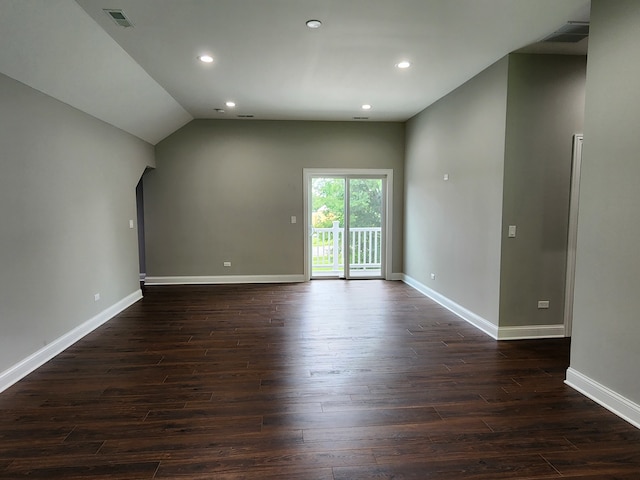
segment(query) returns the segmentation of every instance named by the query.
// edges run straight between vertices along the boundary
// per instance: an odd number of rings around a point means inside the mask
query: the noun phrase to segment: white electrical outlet
[[[539,300],[537,306],[538,304],[538,309],[548,309],[549,307],[549,301],[547,300]]]
[[[435,273],[431,273],[430,276],[431,279],[434,280],[436,279],[436,277]]]
[[[224,267],[231,267],[231,263],[230,261],[226,261],[223,263]]]
[[[101,297],[100,298],[100,293],[96,293],[95,295],[94,293],[94,300],[95,302],[99,301]]]
[[[134,220],[130,219],[129,222],[129,228],[132,229],[134,228]]]

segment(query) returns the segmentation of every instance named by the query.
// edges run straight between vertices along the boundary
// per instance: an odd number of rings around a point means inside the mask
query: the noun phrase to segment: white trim
[[[569,213],[568,226],[567,256],[566,267],[565,296],[564,318],[565,336],[570,337],[572,333],[573,310],[575,283],[576,257],[578,221],[580,180],[583,143],[583,134],[575,134],[573,140],[573,147]]]
[[[389,280],[394,281],[403,281],[405,276],[404,275],[403,273],[392,273],[389,277],[388,281]]]
[[[145,280],[145,285],[173,285],[206,284],[235,284],[258,283],[293,283],[304,282],[304,275],[228,275],[226,276],[147,276]]]
[[[637,428],[640,428],[640,405],[632,401],[603,385],[574,369],[570,367],[567,370],[565,383],[571,387],[594,401]]]
[[[498,340],[514,340],[529,339],[552,338],[565,338],[565,324],[558,324],[556,325],[537,325],[515,326],[504,326],[498,328]]]
[[[386,249],[385,253],[384,266],[385,280],[391,280],[393,260],[393,251],[392,247],[393,239],[393,188],[394,178],[392,169],[386,169],[386,179],[384,180],[386,189],[385,196],[385,207],[386,211],[383,213],[385,233],[385,243]]]
[[[497,340],[514,340],[529,339],[552,338],[563,338],[565,335],[565,324],[551,325],[505,326],[501,327],[496,325],[426,286],[413,278],[403,274],[400,274],[402,278],[398,278],[449,310],[461,318],[490,336]]]
[[[391,280],[392,273],[393,210],[393,169],[370,169],[364,168],[360,169],[340,168],[303,168],[303,190],[304,248],[304,281],[309,281],[311,277],[310,241],[310,237],[312,233],[309,199],[309,185],[312,176],[376,176],[385,177],[386,188],[385,191],[385,207],[386,211],[383,213],[385,234],[385,249],[382,269],[386,280]]]
[[[414,279],[407,275],[403,275],[403,281],[421,293],[425,295],[449,310],[456,315],[482,331],[493,338],[498,340],[498,327],[489,321],[472,312]]]
[[[140,289],[136,291],[104,310],[92,318],[81,324],[6,370],[0,373],[0,392],[5,390],[59,354],[82,338],[114,317],[119,313],[133,304],[142,298],[142,293]]]

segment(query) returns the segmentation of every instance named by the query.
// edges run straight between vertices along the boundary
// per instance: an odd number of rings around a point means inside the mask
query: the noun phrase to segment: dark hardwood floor
[[[328,480],[400,479],[640,479],[640,431],[563,384],[569,353],[568,340],[496,342],[401,282],[367,281],[315,281],[303,284],[172,287],[147,287],[145,298],[0,395],[0,478],[5,479],[277,479]]]

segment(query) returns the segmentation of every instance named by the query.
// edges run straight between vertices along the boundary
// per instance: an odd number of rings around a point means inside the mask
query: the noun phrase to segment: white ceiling
[[[0,72],[149,142],[154,144],[192,119],[191,115],[152,78],[72,0],[0,0]]]
[[[237,118],[238,114],[254,114],[256,119],[348,120],[365,115],[372,121],[405,121],[508,53],[535,43],[568,21],[584,21],[589,17],[589,0],[75,0],[0,0],[0,68],[1,72],[144,139],[154,144],[193,118]],[[121,8],[135,25],[127,29],[116,25],[102,9]],[[318,30],[307,29],[305,20],[320,19],[324,25]],[[214,64],[203,64],[195,57],[206,52],[215,58]],[[401,59],[411,60],[413,67],[402,71],[393,66]],[[227,99],[238,103],[234,110],[223,106]],[[359,107],[367,102],[374,108],[364,113]],[[214,108],[224,108],[226,113],[217,113]]]

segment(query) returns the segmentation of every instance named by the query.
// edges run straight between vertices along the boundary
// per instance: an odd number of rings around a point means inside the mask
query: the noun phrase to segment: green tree
[[[341,178],[313,178],[312,183],[313,197],[312,201],[313,217],[313,226],[317,228],[330,228],[333,221],[339,221],[341,226],[344,226],[345,195],[345,180]],[[378,179],[350,179],[350,226],[355,227],[381,227],[382,193],[382,181]]]
[[[345,183],[343,178],[313,178],[312,183],[313,196],[312,200],[313,224],[314,228],[331,228],[333,221],[339,221],[342,227],[344,224],[344,204]]]
[[[350,184],[350,227],[377,227],[381,226],[382,189],[382,181],[379,179],[351,179]]]

